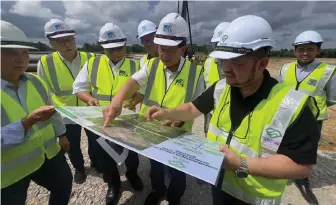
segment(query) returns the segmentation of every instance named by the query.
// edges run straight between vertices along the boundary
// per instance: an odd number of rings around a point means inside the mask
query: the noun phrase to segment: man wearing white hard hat
[[[158,50],[157,45],[153,42],[154,40],[154,35],[157,29],[156,25],[152,22],[147,20],[144,20],[139,24],[138,29],[138,33],[137,38],[139,38],[141,39],[141,43],[144,47],[147,53],[147,54],[143,56],[140,60],[140,68],[142,68],[151,58],[158,57]]]
[[[105,125],[120,114],[122,102],[127,99],[140,89],[145,91],[145,97],[140,111],[140,115],[145,116],[150,106],[154,105],[173,108],[185,102],[189,102],[194,99],[202,93],[204,89],[203,68],[182,57],[187,49],[186,43],[187,43],[188,30],[187,22],[178,14],[174,13],[170,13],[162,19],[155,35],[154,42],[158,45],[159,57],[149,60],[147,64],[143,67],[122,87],[116,97],[113,99],[111,104],[104,108]],[[170,204],[179,204],[186,187],[186,175],[174,168],[168,190],[164,183],[164,165],[151,159],[151,179],[152,191],[146,199],[145,205],[157,204],[167,191],[167,199]],[[170,121],[163,123],[169,126],[178,126],[182,128],[186,131],[191,131],[193,123],[193,119],[186,122]]]
[[[216,62],[216,58],[209,57],[205,60],[204,67],[204,77],[206,88],[207,89],[214,83],[221,79],[225,77],[220,65],[217,64],[220,62]],[[220,38],[223,33],[225,29],[229,24],[229,22],[221,22],[215,29],[213,35],[211,39],[211,42],[215,48],[220,40]],[[212,113],[209,113],[209,114],[205,116],[204,127],[204,132],[207,133],[209,122]]]
[[[49,106],[51,96],[49,94],[47,85],[39,76],[25,72],[28,67],[29,59],[29,49],[35,49],[30,44],[23,31],[17,27],[5,21],[1,21],[1,99],[1,204],[16,205],[24,205],[27,197],[27,191],[31,180],[47,189],[50,193],[49,204],[51,205],[68,204],[72,188],[72,176],[70,168],[63,153],[68,150],[70,145],[65,134],[66,130],[61,118],[56,112],[53,106]]]
[[[303,32],[297,36],[293,44],[294,48],[294,53],[297,58],[297,61],[283,65],[279,74],[278,80],[283,83],[307,94],[313,97],[313,99],[310,103],[317,105],[318,111],[318,115],[316,116],[319,126],[321,132],[323,121],[328,120],[328,107],[336,104],[336,66],[321,62],[314,58],[319,54],[323,40],[320,34],[315,31],[308,30]],[[308,178],[295,180],[296,187],[297,186],[306,200],[310,203],[318,204],[318,200],[310,188],[310,184]]]
[[[219,151],[224,152],[225,156],[222,168],[218,177],[218,184],[212,188],[213,194],[213,204],[217,205],[228,204],[280,204],[288,179],[295,179],[309,176],[311,172],[311,166],[316,163],[319,134],[318,126],[310,108],[305,104],[310,97],[304,93],[296,91],[285,85],[278,83],[276,79],[272,78],[266,68],[269,62],[270,49],[275,45],[272,39],[272,29],[268,22],[260,17],[252,15],[246,15],[233,20],[224,31],[215,51],[209,55],[220,60],[225,77],[208,88],[202,95],[192,102],[184,104],[174,109],[164,109],[152,106],[148,113],[148,118],[160,120],[164,119],[186,121],[215,110],[210,122],[207,138],[222,144]]]
[[[46,81],[50,91],[52,92],[52,100],[54,105],[59,106],[86,106],[86,103],[77,98],[76,95],[72,94],[72,85],[80,70],[86,61],[95,54],[77,51],[75,40],[75,31],[62,21],[57,19],[52,19],[46,23],[44,27],[45,35],[48,39],[50,44],[56,51],[50,54],[42,56],[37,65],[37,71],[39,76]],[[78,184],[84,182],[86,178],[83,155],[80,146],[81,133],[82,127],[79,125],[64,117],[63,120],[66,125],[66,134],[71,144],[68,154],[70,160],[75,169],[74,180]],[[97,163],[98,159],[95,153],[93,142],[94,138],[92,137],[93,133],[85,128],[85,131],[88,137],[88,151],[91,162],[91,166],[96,168],[99,170]]]
[[[104,48],[105,55],[95,57],[90,59],[83,67],[75,81],[73,87],[73,93],[77,95],[81,100],[92,106],[103,106],[108,105],[131,76],[139,70],[139,63],[131,59],[125,57],[126,53],[126,37],[118,25],[111,23],[106,23],[100,30],[99,39],[98,43]],[[99,164],[102,166],[104,178],[108,185],[108,190],[106,196],[106,204],[117,204],[119,200],[121,183],[117,165],[110,155],[95,141],[99,157]],[[137,169],[139,165],[138,154],[130,150],[125,162],[126,166],[126,176],[132,187],[136,190],[142,190],[143,186],[142,182],[137,173]],[[142,94],[134,93],[123,106],[133,110],[142,98],[137,97]],[[112,143],[113,148],[119,150],[123,150],[123,148],[116,144]]]

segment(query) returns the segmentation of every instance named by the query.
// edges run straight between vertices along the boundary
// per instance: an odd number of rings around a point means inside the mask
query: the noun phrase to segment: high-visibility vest
[[[148,54],[144,55],[140,60],[140,68],[141,68],[147,63],[148,59]]]
[[[207,136],[209,140],[214,140],[222,144],[229,144],[230,148],[241,157],[246,158],[260,158],[269,156],[276,153],[286,130],[297,118],[302,111],[309,96],[302,92],[296,91],[291,88],[279,83],[273,87],[267,99],[262,100],[251,113],[244,118],[239,126],[236,130],[231,130],[232,128],[230,117],[231,96],[230,94],[231,90],[229,85],[227,85],[224,78],[217,83],[214,94],[215,104],[215,109],[214,114],[211,119]],[[269,179],[264,177],[248,175],[247,179],[237,177],[234,171],[225,170],[223,179],[218,186],[225,192],[247,203],[259,205],[280,204],[281,197],[285,190],[287,180]]]
[[[106,55],[103,55],[90,59],[88,65],[88,71],[92,92],[92,96],[98,100],[100,105],[102,106],[110,104],[111,100],[117,93],[124,84],[130,79],[133,74],[139,70],[139,63],[127,58],[126,57],[120,67],[116,76],[113,74],[112,69],[109,63],[110,61]]]
[[[218,70],[217,65],[215,61],[215,58],[209,57],[208,57],[205,62],[204,65],[204,78],[206,86],[206,89],[210,87],[212,85],[219,80],[220,80],[220,76]]]
[[[86,106],[87,104],[79,99],[78,99],[76,95],[72,94],[73,90],[73,84],[76,77],[77,76],[73,76],[70,70],[60,57],[56,51],[51,54],[42,56],[41,59],[41,63],[45,73],[48,81],[51,86],[53,95],[52,96],[52,100],[54,105],[63,106]],[[79,52],[80,56],[80,70],[83,66],[90,58],[96,55],[92,53]]]
[[[159,58],[154,58],[149,61],[148,66],[148,76],[149,76],[143,102],[139,114],[146,116],[148,109],[152,106],[157,106],[165,108],[174,108],[182,104],[193,101],[192,100],[197,87],[198,82],[203,71],[202,67],[195,64],[186,59],[184,64],[181,70],[170,85],[166,92],[166,79],[164,71],[164,65]],[[191,121],[185,122],[182,128],[187,131],[191,131],[193,122],[193,120]]]
[[[302,91],[309,95],[313,97],[314,100],[311,100],[310,103],[314,103],[318,108],[319,113],[316,120],[324,120],[328,119],[327,98],[326,94],[325,87],[327,83],[336,69],[335,65],[329,65],[325,63],[320,63],[306,78],[299,82],[296,77],[296,62],[291,62],[293,63],[285,64],[280,71],[284,79],[283,83],[294,88],[296,90]]]
[[[60,150],[60,147],[57,141],[53,127],[49,120],[45,122],[40,122],[32,126],[32,127],[28,132],[29,138],[25,141],[13,147],[1,150],[1,188],[7,187],[22,179],[40,168],[45,160],[45,154],[49,160],[54,157]],[[28,111],[27,113],[22,106],[6,93],[1,89],[1,126],[3,127],[16,121],[21,120],[36,109],[46,105],[48,100],[47,87],[44,81],[38,76],[31,74],[27,74],[29,79],[26,83],[26,87],[27,91],[26,96],[26,107]]]

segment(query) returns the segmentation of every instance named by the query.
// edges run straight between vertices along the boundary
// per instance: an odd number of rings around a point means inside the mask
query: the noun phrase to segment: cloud
[[[66,18],[65,17],[64,22],[67,24],[73,29],[77,30],[78,29],[87,29],[91,27],[91,24],[86,22],[85,20],[82,20],[70,18]]]
[[[53,18],[60,18],[60,16],[53,13],[50,8],[48,8],[42,7],[41,2],[42,1],[27,1],[21,0],[23,1],[17,1],[9,11],[11,13],[17,14],[22,16],[26,16],[42,18],[46,19]]]
[[[171,12],[177,12],[177,1],[108,1],[39,1],[18,1],[20,2],[2,3],[2,10],[11,12],[2,13],[2,18],[9,20],[18,25],[26,32],[28,37],[35,38],[43,38],[43,25],[51,18],[58,18],[63,20],[71,26],[76,32],[76,39],[78,44],[97,41],[100,28],[107,22],[112,22],[120,26],[127,37],[128,44],[140,43],[136,37],[138,24],[145,19],[152,21],[158,25],[161,19],[167,14]],[[252,14],[261,16],[269,22],[273,29],[274,33],[274,37],[277,43],[277,48],[291,48],[292,42],[298,34],[306,30],[317,30],[325,39],[332,39],[336,31],[336,15],[334,8],[336,8],[336,2],[307,2],[297,1],[291,2],[257,1],[253,2],[249,1],[245,2],[237,1],[189,1],[188,7],[190,15],[191,30],[193,43],[201,44],[209,42],[215,28],[220,22],[227,21],[229,22],[240,16]],[[331,47],[336,47],[336,41],[330,41],[324,46]],[[183,4],[180,1],[180,12]]]

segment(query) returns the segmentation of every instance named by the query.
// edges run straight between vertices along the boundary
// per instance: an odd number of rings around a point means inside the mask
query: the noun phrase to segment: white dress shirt
[[[139,92],[143,94],[144,94],[147,86],[148,78],[148,61],[139,71],[134,74],[133,74],[132,78],[138,82],[140,86],[140,88]],[[168,89],[170,85],[174,80],[177,75],[178,75],[184,64],[185,60],[182,56],[177,70],[178,71],[173,72],[166,68],[166,66],[164,66],[164,70],[166,78],[166,89]],[[205,87],[204,82],[204,78],[202,73],[199,80],[194,94],[193,99],[195,99],[204,92]]]
[[[59,52],[57,52],[64,64],[67,66],[71,73],[74,79],[75,79],[80,71],[80,67],[81,61],[79,52],[77,52],[77,56],[75,58],[72,62],[67,61]],[[40,77],[46,82],[48,87],[49,87],[49,91],[52,91],[51,86],[45,73],[41,62],[40,63],[40,59],[37,65],[37,72]],[[63,122],[66,124],[77,124],[72,121],[64,117],[63,118]],[[51,96],[50,94],[49,96]]]

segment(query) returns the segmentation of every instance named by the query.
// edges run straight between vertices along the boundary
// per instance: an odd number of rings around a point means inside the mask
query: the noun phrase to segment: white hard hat
[[[187,39],[188,35],[188,25],[186,21],[179,14],[175,13],[169,13],[162,19],[156,32],[154,40],[154,43],[160,45],[171,46],[175,46],[179,45],[182,41]]]
[[[220,38],[223,33],[223,32],[225,29],[229,24],[229,22],[223,22],[218,25],[217,26],[214,31],[213,35],[211,39],[211,42],[219,42],[220,40]]]
[[[48,38],[58,38],[67,36],[71,36],[75,35],[75,31],[73,30],[66,24],[62,21],[58,19],[52,19],[46,23],[44,27],[45,35]]]
[[[146,35],[153,33],[155,33],[157,29],[156,25],[152,22],[147,20],[144,20],[139,24],[138,29],[138,33],[137,38],[140,38]]]
[[[263,47],[274,47],[275,42],[272,38],[272,29],[268,22],[264,19],[258,16],[252,15],[248,15],[237,18],[230,23],[224,31],[219,42],[216,47],[215,51],[210,54],[211,57],[221,59],[229,59],[234,58],[251,53],[256,50]]]
[[[24,32],[20,29],[14,25],[8,22],[1,20],[1,30],[0,28],[1,34],[0,38],[1,40],[1,48],[20,48],[37,49],[33,47],[32,46],[30,42],[29,42]]]
[[[310,31],[305,31],[298,35],[295,40],[293,44],[293,46],[300,45],[300,44],[315,43],[321,43],[323,42],[323,38],[322,37],[319,33],[315,31],[309,30]]]
[[[126,37],[120,28],[120,27],[113,23],[107,23],[100,29],[99,44],[104,48],[113,48],[120,47],[124,46],[127,40]]]

